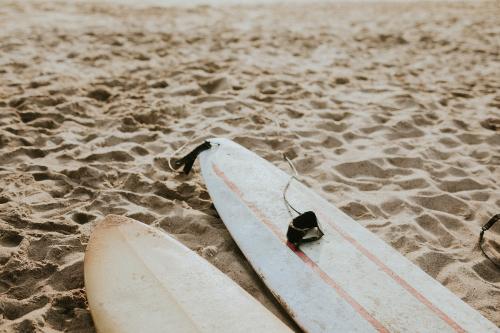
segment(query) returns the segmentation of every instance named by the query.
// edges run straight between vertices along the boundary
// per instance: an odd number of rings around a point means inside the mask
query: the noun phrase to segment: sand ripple
[[[1,1],[0,11],[0,332],[93,332],[93,328],[85,297],[83,281],[83,254],[93,223],[107,214],[120,214],[163,228],[216,265],[279,316],[288,320],[240,253],[216,213],[199,174],[188,177],[170,171],[167,156],[192,137],[224,136],[236,140],[287,170],[280,151],[292,158],[304,181],[410,259],[499,326],[500,290],[499,272],[480,253],[476,245],[480,225],[500,209],[500,33],[498,29],[499,6],[495,3],[441,4],[273,6],[216,9],[211,7],[130,9],[111,5]],[[499,227],[490,233],[486,246],[493,256],[500,257]]]

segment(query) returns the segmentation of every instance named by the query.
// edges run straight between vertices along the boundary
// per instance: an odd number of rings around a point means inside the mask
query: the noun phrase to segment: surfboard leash
[[[288,181],[283,192],[283,198],[288,211],[292,219],[290,223],[286,234],[288,242],[294,245],[297,250],[301,244],[316,241],[322,238],[324,234],[319,225],[316,215],[313,211],[308,211],[303,213],[294,208],[288,200],[286,196],[286,193],[293,179],[295,179],[298,174],[293,164],[287,156],[284,153],[283,156],[292,169],[295,175],[292,175]],[[171,166],[169,158],[169,166],[175,170],[183,166],[184,166],[183,171],[186,175],[190,172],[196,159],[200,153],[211,148],[212,144],[208,141],[205,141],[199,145],[186,155],[180,159],[175,161],[173,167]],[[292,210],[299,215],[294,218],[291,210]],[[185,147],[184,145],[173,154],[177,153]],[[305,237],[311,232],[315,232],[316,234]]]
[[[497,215],[492,216],[488,222],[484,225],[482,226],[481,231],[479,237],[479,246],[484,256],[493,264],[498,268],[500,269],[500,264],[498,263],[489,256],[485,251],[483,247],[484,239],[484,233],[491,228],[494,224],[500,220],[500,214],[495,214]]]
[[[283,153],[283,157],[288,163],[294,174],[289,179],[284,189],[283,194],[283,198],[286,207],[291,218],[292,217],[293,219],[293,215],[290,209],[291,209],[296,213],[299,215],[303,213],[300,212],[294,208],[288,200],[286,196],[287,191],[293,179],[299,180],[296,178],[298,177],[298,173],[294,165],[291,160],[287,157],[285,153]]]
[[[324,234],[319,225],[316,215],[313,211],[301,212],[294,208],[287,198],[286,195],[288,189],[294,179],[297,180],[298,172],[290,159],[283,152],[283,157],[288,163],[294,174],[289,179],[283,191],[283,198],[285,205],[292,220],[289,224],[286,236],[289,243],[293,244],[296,250],[301,244],[316,241],[322,238]],[[311,231],[316,231],[315,235],[306,238],[306,235]],[[294,218],[291,210],[292,210],[299,215]]]
[[[182,166],[184,166],[183,171],[186,175],[191,171],[194,163],[198,155],[202,152],[211,148],[212,146],[210,142],[208,141],[204,141],[204,142],[195,148],[189,153],[180,159],[175,161],[174,164],[174,168],[171,169],[177,169],[181,167]]]

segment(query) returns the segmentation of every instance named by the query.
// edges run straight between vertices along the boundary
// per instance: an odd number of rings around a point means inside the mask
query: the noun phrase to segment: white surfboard
[[[94,228],[85,255],[84,271],[86,291],[91,312],[97,331],[103,333],[140,333],[227,332],[292,332],[289,328],[233,281],[209,263],[168,235],[134,220],[110,214]]]
[[[302,245],[298,251],[287,246],[286,233],[291,218],[283,201],[283,192],[290,176],[260,157],[232,141],[224,139],[211,139],[212,148],[201,153],[200,158],[202,173],[211,197],[219,214],[243,253],[264,282],[301,328],[308,332],[498,332],[498,328],[387,244],[334,206],[297,181],[293,180],[287,192],[287,200],[300,211],[314,211],[325,234],[321,240]]]

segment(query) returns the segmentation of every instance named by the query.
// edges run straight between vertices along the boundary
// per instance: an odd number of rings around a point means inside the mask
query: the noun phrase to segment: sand
[[[500,326],[500,271],[485,259],[477,247],[479,227],[500,210],[500,7],[497,2],[453,3],[272,5],[251,7],[133,8],[124,5],[1,1],[0,8],[0,332],[94,332],[83,285],[83,254],[93,225],[107,214],[120,214],[162,228],[217,266],[286,322],[293,325],[256,276],[216,214],[197,168],[189,177],[172,171],[167,164],[171,153],[188,142],[183,154],[209,136],[228,137],[251,149],[289,172],[280,152],[292,158],[302,180],[399,251],[491,321]],[[500,258],[500,224],[488,232],[485,247],[493,257]]]

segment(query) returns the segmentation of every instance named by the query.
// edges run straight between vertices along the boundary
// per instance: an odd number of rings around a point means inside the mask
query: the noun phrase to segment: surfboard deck
[[[297,181],[292,181],[287,193],[287,200],[300,211],[314,210],[325,235],[319,241],[302,245],[300,250],[287,246],[286,233],[291,218],[283,200],[283,191],[290,176],[260,157],[228,139],[211,139],[212,148],[200,154],[201,171],[210,195],[219,214],[238,245],[255,270],[271,291],[304,331],[309,332],[498,332],[498,328],[387,244],[313,191]]]
[[[165,233],[141,223],[121,216],[110,215],[97,225],[93,231],[86,250],[84,265],[85,287],[92,316],[98,332],[114,333],[163,332],[288,332],[292,331],[262,305],[223,273],[192,251]]]

